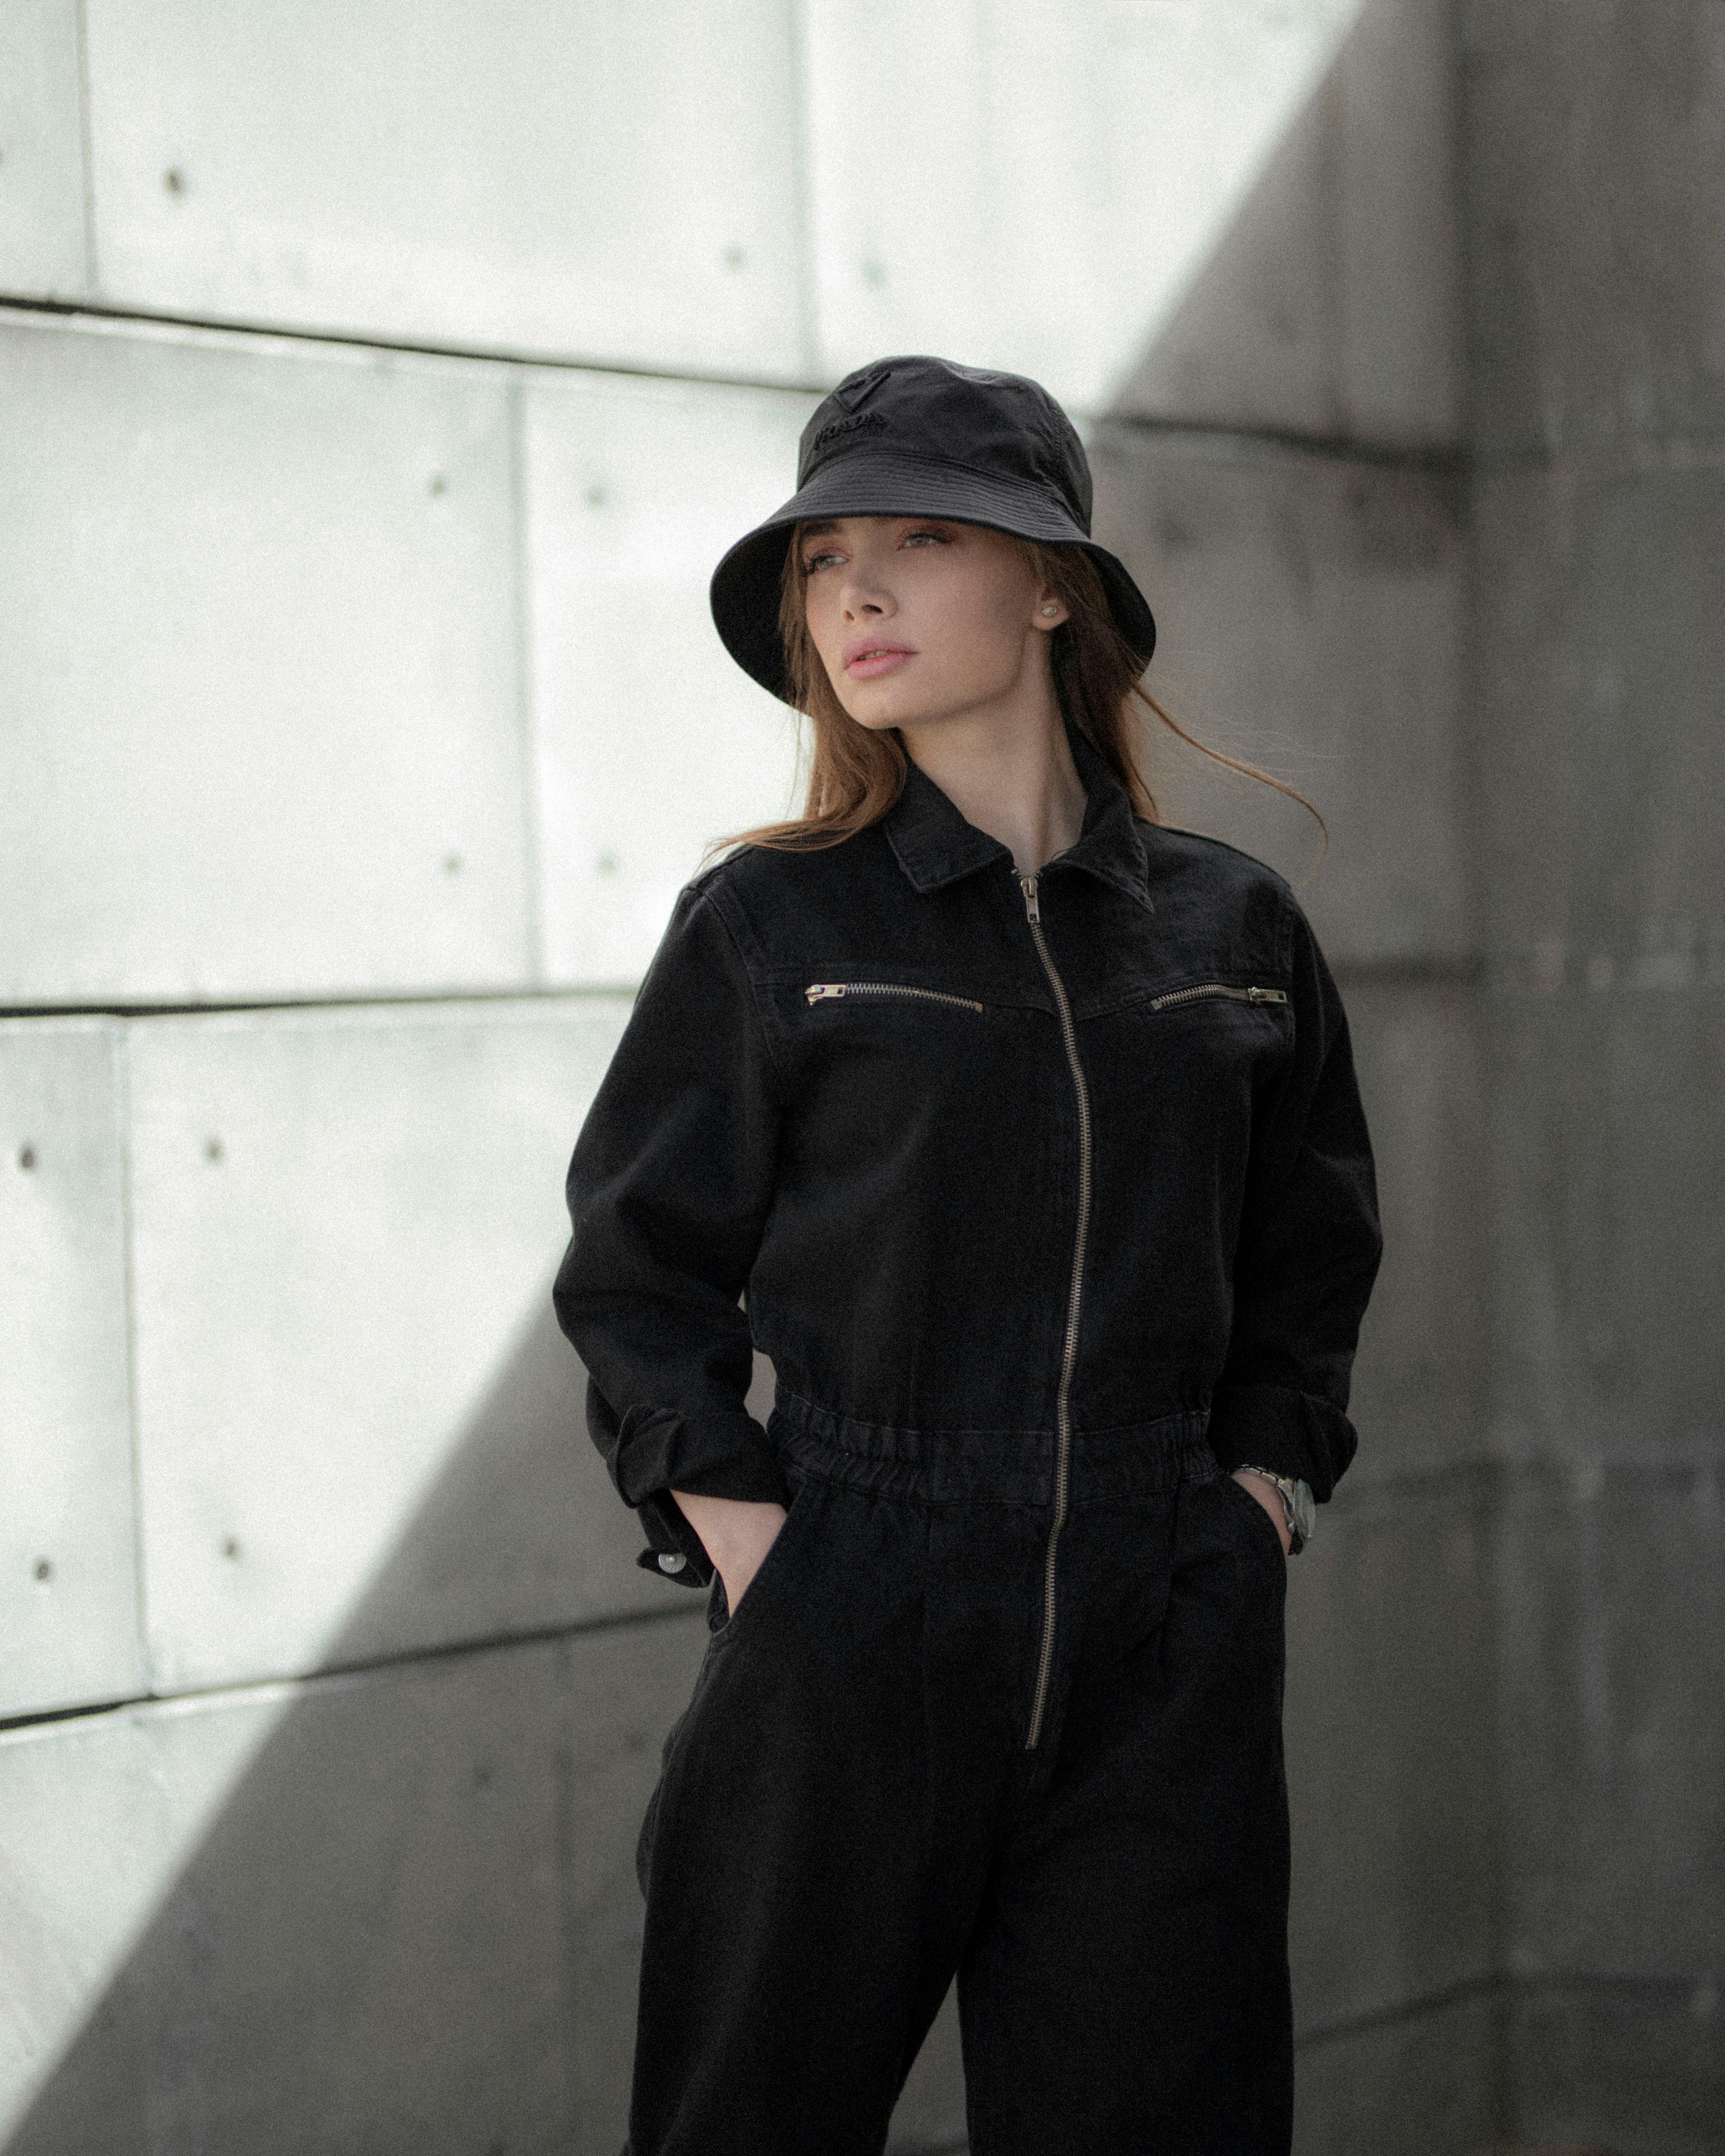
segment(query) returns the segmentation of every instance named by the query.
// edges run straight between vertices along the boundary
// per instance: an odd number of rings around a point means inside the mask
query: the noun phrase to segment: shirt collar
[[[1011,860],[1009,848],[966,820],[942,789],[912,762],[899,799],[884,820],[886,837],[902,871],[920,895],[927,895],[996,862]],[[1081,869],[1117,890],[1148,913],[1154,910],[1147,891],[1147,864],[1143,839],[1125,788],[1099,753],[1076,730],[1068,726],[1068,737],[1079,777],[1088,798],[1080,839],[1048,867]]]

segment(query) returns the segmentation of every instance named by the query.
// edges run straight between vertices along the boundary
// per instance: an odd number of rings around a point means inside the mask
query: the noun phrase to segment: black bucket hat
[[[1040,385],[1022,376],[967,367],[925,355],[886,358],[849,374],[819,406],[800,438],[797,493],[726,553],[711,580],[711,604],[719,634],[737,664],[777,696],[787,697],[778,621],[781,577],[793,527],[800,521],[869,515],[933,517],[989,526],[1027,541],[1081,547],[1097,564],[1116,624],[1145,665],[1153,653],[1156,633],[1152,611],[1122,562],[1090,537],[1093,487],[1083,445],[1060,406]]]

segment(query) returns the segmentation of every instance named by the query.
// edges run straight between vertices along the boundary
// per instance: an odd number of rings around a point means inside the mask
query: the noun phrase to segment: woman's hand
[[[1276,1525],[1285,1558],[1291,1554],[1291,1537],[1281,1496],[1276,1486],[1265,1477],[1246,1468],[1234,1470],[1231,1477],[1261,1504]]]
[[[728,1610],[732,1615],[788,1515],[785,1507],[777,1503],[726,1499],[672,1490],[670,1493],[699,1537],[723,1582]]]

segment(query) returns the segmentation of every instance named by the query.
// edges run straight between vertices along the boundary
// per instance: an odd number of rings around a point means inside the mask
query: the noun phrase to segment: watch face
[[[1309,1484],[1303,1478],[1294,1481],[1294,1522],[1303,1540],[1311,1539],[1315,1522],[1315,1504]]]

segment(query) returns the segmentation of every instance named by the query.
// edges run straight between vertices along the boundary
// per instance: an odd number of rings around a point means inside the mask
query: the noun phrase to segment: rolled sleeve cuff
[[[759,1424],[742,1410],[692,1415],[663,1408],[634,1408],[624,1416],[614,1459],[614,1477],[624,1500],[637,1509],[649,1543],[636,1559],[640,1566],[694,1588],[711,1585],[714,1568],[699,1537],[670,1493],[672,1488],[748,1502],[788,1503],[789,1491],[770,1440]]]
[[[1219,1388],[1212,1402],[1207,1435],[1210,1448],[1225,1472],[1248,1463],[1308,1482],[1317,1502],[1327,1501],[1356,1450],[1357,1435],[1347,1415],[1330,1401],[1296,1389],[1267,1384],[1240,1384]]]

